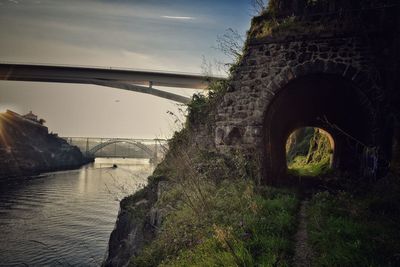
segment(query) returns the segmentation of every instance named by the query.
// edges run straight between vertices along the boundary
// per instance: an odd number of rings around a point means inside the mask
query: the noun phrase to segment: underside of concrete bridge
[[[154,86],[173,87],[193,89],[207,89],[209,82],[225,78],[221,77],[210,77],[202,75],[183,73],[144,71],[128,69],[123,69],[96,67],[55,66],[49,65],[19,64],[11,63],[0,63],[0,80],[20,81],[45,82],[83,84],[90,84],[115,88],[125,90],[148,94],[167,99],[181,103],[188,103],[190,98],[177,94],[154,88]]]

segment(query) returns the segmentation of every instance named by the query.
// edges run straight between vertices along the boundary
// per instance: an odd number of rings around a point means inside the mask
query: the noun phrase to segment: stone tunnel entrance
[[[264,165],[264,174],[266,181],[274,183],[287,176],[286,151],[286,142],[289,136],[294,130],[304,127],[317,127],[329,133],[335,144],[332,164],[332,168],[345,172],[362,175],[374,175],[377,170],[377,161],[373,150],[376,145],[376,120],[375,111],[366,96],[351,82],[337,75],[321,74],[316,74],[295,79],[279,90],[267,108],[264,119]]]

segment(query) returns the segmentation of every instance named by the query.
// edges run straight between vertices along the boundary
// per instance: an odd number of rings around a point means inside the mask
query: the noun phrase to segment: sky
[[[228,58],[220,51],[216,49],[218,36],[224,34],[228,28],[235,29],[244,36],[250,25],[252,10],[249,0],[203,0],[199,1],[181,0],[0,0],[0,62],[92,66],[196,73],[201,74],[203,58],[211,62],[230,62]],[[178,126],[168,111],[178,114],[181,106],[172,101],[138,93],[91,85],[0,81],[0,112],[10,109],[22,114],[32,111],[45,120],[49,130],[64,136],[116,137],[145,138],[168,138]],[[181,88],[170,88],[167,90],[180,94],[190,96],[195,91]],[[221,74],[216,69],[213,74]]]

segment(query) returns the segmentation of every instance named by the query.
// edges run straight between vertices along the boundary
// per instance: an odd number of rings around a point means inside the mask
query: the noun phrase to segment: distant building
[[[31,111],[25,115],[21,116],[23,117],[30,120],[41,124],[42,126],[46,121],[43,119],[38,119],[38,116],[36,115]]]
[[[13,111],[9,110],[7,110],[5,114],[7,114],[12,117],[21,119],[32,124],[33,125],[40,128],[45,131],[48,132],[48,128],[47,127],[43,125],[46,121],[43,119],[38,119],[38,116],[36,115],[31,111],[27,114],[25,115],[21,115]]]
[[[21,116],[23,117],[30,120],[37,122],[38,122],[38,116],[32,113],[32,111],[31,111],[25,115]]]

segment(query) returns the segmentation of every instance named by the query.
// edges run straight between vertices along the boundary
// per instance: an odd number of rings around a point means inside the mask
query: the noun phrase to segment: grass
[[[285,37],[293,35],[304,34],[319,34],[335,28],[328,23],[324,23],[321,21],[307,21],[301,20],[293,16],[289,16],[285,18],[281,19],[277,19],[271,12],[266,12],[264,15],[260,16],[257,20],[253,20],[251,28],[249,32],[249,37],[257,39],[266,37],[270,36],[277,37]]]
[[[192,204],[198,206],[200,213],[190,205],[182,203],[175,208],[168,216],[158,237],[137,257],[130,262],[134,266],[289,266],[293,246],[291,238],[296,227],[296,217],[298,201],[294,193],[270,188],[256,189],[252,181],[241,180],[224,180],[217,184],[204,185],[208,193],[208,198],[207,208],[201,209],[203,202],[194,200]],[[182,194],[170,190],[165,200],[171,204],[171,199]]]
[[[288,167],[288,173],[295,176],[304,176],[315,177],[324,175],[330,172],[331,171],[330,164],[330,160],[329,158],[325,158],[319,162],[305,163],[306,156],[297,156]]]
[[[365,193],[360,193],[348,191],[330,192],[320,192],[313,196],[308,210],[310,243],[314,252],[313,266],[400,266],[400,196],[399,192],[400,186],[398,177],[390,176],[364,188],[358,191]]]
[[[249,39],[257,39],[267,37],[278,37],[283,38],[291,36],[295,36],[304,34],[317,36],[325,33],[334,34],[334,33],[355,32],[369,28],[374,30],[373,20],[365,18],[358,13],[353,12],[357,10],[367,9],[372,6],[381,6],[380,0],[370,0],[348,1],[353,3],[349,5],[343,4],[336,7],[336,12],[332,13],[332,9],[328,8],[329,5],[327,0],[307,0],[305,7],[308,12],[290,12],[286,9],[282,9],[282,0],[270,0],[268,7],[260,16],[253,18],[251,27],[248,33]]]
[[[294,192],[266,187],[256,186],[256,163],[237,152],[228,156],[200,149],[192,138],[194,136],[187,130],[192,127],[188,125],[180,133],[176,133],[170,143],[170,149],[163,162],[159,164],[154,173],[154,177],[163,177],[168,184],[168,190],[164,190],[153,207],[160,211],[164,216],[162,224],[158,230],[155,239],[148,243],[138,255],[132,258],[130,262],[130,266],[288,266],[290,261],[293,247],[291,238],[296,228],[296,216],[298,205],[298,200]],[[197,113],[196,108],[190,111]]]
[[[199,126],[204,125],[212,130],[215,106],[223,96],[226,90],[227,84],[223,82],[213,83],[213,89],[208,97],[201,95],[196,95],[188,106],[188,115],[183,129],[175,134],[169,144],[169,151],[164,160],[156,169],[149,183],[151,185],[161,181],[168,183],[167,188],[151,204],[153,209],[157,209],[163,216],[162,224],[156,230],[156,235],[138,254],[131,258],[129,266],[289,266],[293,264],[292,259],[294,247],[293,238],[297,225],[297,216],[299,199],[293,191],[260,186],[256,176],[258,163],[239,154],[233,154],[226,156],[213,152],[202,150],[197,146],[194,138]],[[308,213],[309,240],[314,252],[313,266],[400,266],[399,257],[399,209],[400,205],[398,189],[392,182],[389,186],[382,184],[383,189],[376,186],[366,195],[337,192],[321,192],[316,194],[310,202]],[[322,174],[329,170],[331,153],[327,140],[315,133],[310,142],[308,151],[303,155],[297,155],[290,164],[290,171],[298,175],[314,176]],[[147,187],[121,203],[127,210],[139,200],[153,194],[158,189]],[[280,27],[291,27],[295,21],[289,20]],[[140,215],[148,216],[148,209],[139,211]]]
[[[131,259],[129,266],[291,266],[294,248],[294,236],[297,226],[297,218],[299,199],[294,191],[260,186],[254,174],[255,166],[253,162],[236,152],[228,156],[204,150],[189,144],[193,141],[185,128],[182,132],[175,135],[169,152],[165,159],[157,168],[151,179],[150,185],[162,180],[168,183],[168,190],[163,191],[153,206],[164,215],[163,221],[154,239],[148,242],[141,252]],[[312,266],[400,266],[400,207],[400,185],[398,177],[389,177],[372,184],[338,181],[342,186],[342,191],[326,191],[317,193],[312,197],[307,211],[309,243],[313,251]],[[299,160],[298,164],[307,175],[313,174],[328,166],[326,140],[320,137],[311,139],[309,153]],[[129,205],[147,194],[146,188],[120,205]],[[308,169],[304,168],[304,162],[314,163]]]
[[[162,177],[168,184],[167,188],[158,198],[153,207],[163,214],[163,221],[154,240],[150,241],[139,254],[131,259],[129,266],[286,266],[290,264],[293,247],[291,238],[296,228],[296,215],[298,207],[298,199],[294,192],[266,187],[256,186],[258,179],[257,162],[238,153],[226,156],[203,149],[196,144],[195,136],[199,127],[213,125],[213,110],[224,94],[227,86],[227,82],[216,82],[211,85],[209,96],[195,95],[188,107],[187,119],[183,129],[175,134],[169,144],[169,150],[163,162],[159,164],[154,172],[153,177]],[[146,189],[138,195],[145,195]]]

